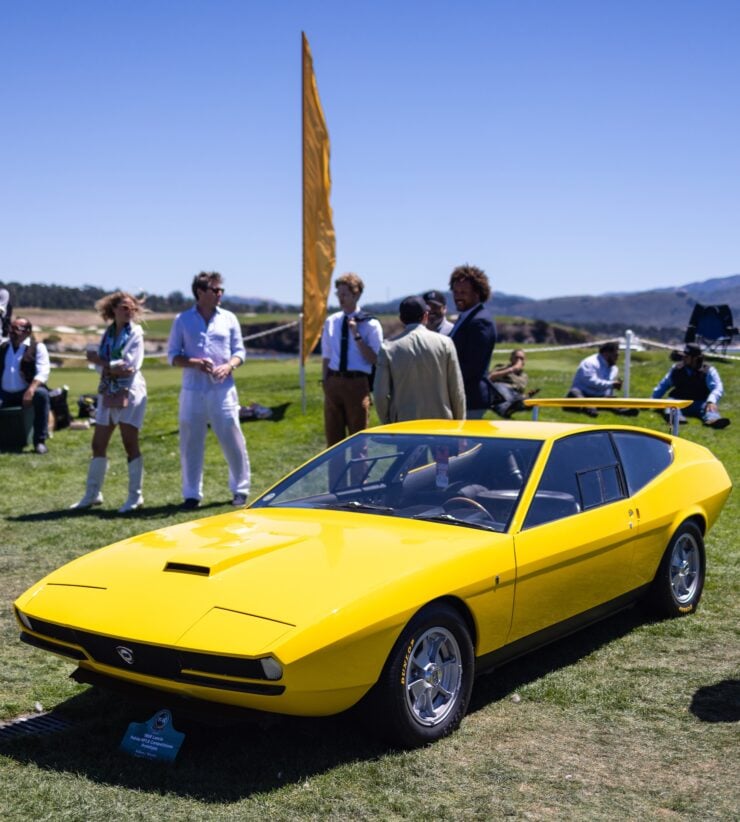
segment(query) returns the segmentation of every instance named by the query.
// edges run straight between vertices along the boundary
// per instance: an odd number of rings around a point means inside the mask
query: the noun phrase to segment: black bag
[[[94,418],[97,404],[97,395],[87,394],[83,394],[77,399],[78,411],[78,418],[82,419],[89,418]]]
[[[68,386],[63,386],[59,388],[49,391],[50,409],[54,417],[54,426],[55,430],[60,430],[69,426],[71,421],[71,417],[68,405]]]

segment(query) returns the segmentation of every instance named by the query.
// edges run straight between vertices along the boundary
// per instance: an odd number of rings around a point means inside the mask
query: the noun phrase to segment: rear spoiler
[[[671,429],[673,435],[677,436],[679,432],[679,409],[686,408],[692,404],[692,400],[674,399],[630,398],[606,397],[593,397],[589,398],[571,397],[567,398],[539,398],[525,399],[523,403],[525,407],[532,408],[532,420],[539,420],[539,409],[543,407],[576,408],[592,407],[613,410],[619,408],[650,409],[668,410],[670,415]]]

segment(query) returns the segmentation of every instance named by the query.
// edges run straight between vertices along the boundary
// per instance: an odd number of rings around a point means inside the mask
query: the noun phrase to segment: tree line
[[[26,284],[0,281],[0,287],[9,290],[11,304],[17,308],[26,307],[49,309],[62,309],[93,310],[95,302],[111,291],[90,285],[79,287],[39,284]],[[179,291],[174,291],[166,296],[140,293],[135,295],[138,299],[144,299],[146,308],[154,312],[180,312],[192,305],[192,296]],[[255,313],[268,313],[278,310],[287,310],[288,307],[271,302],[258,302],[248,305],[249,310]],[[229,301],[227,297],[223,302],[224,307],[235,312],[243,312],[247,304],[243,302]]]

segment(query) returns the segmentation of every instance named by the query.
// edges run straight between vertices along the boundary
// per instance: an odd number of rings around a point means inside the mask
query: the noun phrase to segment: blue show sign
[[[158,761],[171,762],[175,760],[185,736],[174,729],[171,712],[167,709],[162,709],[146,722],[130,724],[120,745],[121,750],[133,756]]]

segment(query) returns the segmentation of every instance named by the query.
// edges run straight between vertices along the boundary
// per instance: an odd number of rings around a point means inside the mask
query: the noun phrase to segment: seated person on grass
[[[610,341],[602,344],[597,354],[584,358],[579,365],[574,376],[572,385],[566,397],[592,398],[612,397],[615,390],[622,389],[622,380],[618,375],[618,367],[619,347],[617,342]],[[567,408],[563,410],[585,413],[588,417],[598,417],[598,412],[595,408],[586,407],[582,408]],[[618,414],[626,416],[637,416],[638,410],[634,408],[621,408],[613,410]]]
[[[528,376],[524,370],[526,359],[526,353],[521,349],[516,349],[511,352],[509,363],[496,365],[488,376],[493,388],[492,408],[500,417],[509,418],[515,412],[525,410],[523,400],[538,393],[538,389],[527,391]]]
[[[652,398],[661,398],[671,388],[669,396],[678,399],[694,400],[691,405],[679,412],[679,422],[686,423],[686,415],[700,418],[706,426],[721,429],[730,425],[730,420],[720,415],[718,405],[723,395],[723,385],[716,368],[705,363],[701,347],[694,343],[687,343],[684,349],[682,361],[674,365],[666,374],[653,391]],[[667,418],[670,412],[664,411]]]

